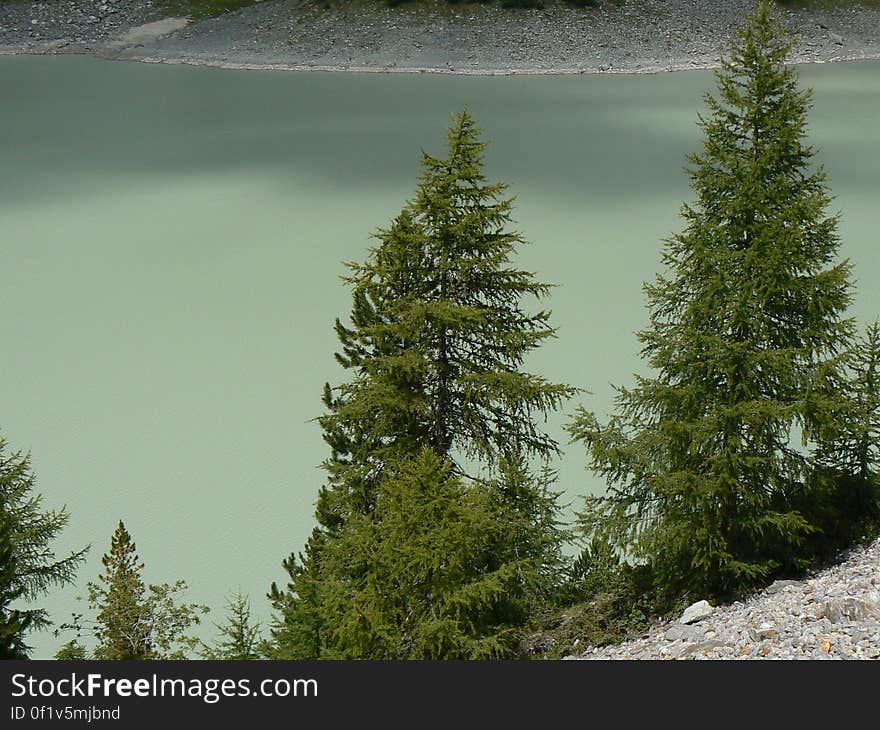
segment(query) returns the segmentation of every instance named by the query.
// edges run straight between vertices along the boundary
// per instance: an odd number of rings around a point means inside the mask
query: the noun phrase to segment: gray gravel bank
[[[380,3],[348,2],[324,9],[304,0],[268,0],[240,11],[191,23],[168,34],[128,35],[137,42],[124,41],[128,31],[162,18],[162,12],[149,0],[49,0],[0,4],[0,53],[88,53],[104,57],[153,62],[182,63],[238,68],[436,72],[486,74],[537,73],[647,72],[713,67],[752,0],[630,0],[597,8],[574,8],[551,0],[544,10],[505,10],[493,5],[452,5],[436,0],[425,5],[390,8]],[[830,10],[797,9],[781,11],[797,42],[792,60],[799,63],[880,58],[880,10],[856,6]]]
[[[618,660],[649,659],[880,659],[880,539],[869,546],[854,549],[840,562],[801,581],[776,581],[763,591],[747,600],[696,613],[709,615],[686,624],[680,620],[657,627],[640,639],[602,648],[584,647],[580,653],[566,658]]]

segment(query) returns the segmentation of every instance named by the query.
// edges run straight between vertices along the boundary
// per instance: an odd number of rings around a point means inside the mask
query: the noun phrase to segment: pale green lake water
[[[450,114],[468,103],[489,137],[488,174],[509,182],[518,197],[516,220],[532,245],[522,250],[521,263],[559,286],[550,298],[560,336],[532,359],[530,368],[593,391],[582,399],[604,413],[611,403],[610,382],[627,384],[640,365],[634,332],[647,321],[640,284],[657,270],[661,240],[680,227],[677,208],[689,195],[684,156],[700,143],[694,117],[713,78],[705,71],[649,76],[475,77],[248,72],[37,57],[0,59],[0,428],[14,448],[29,449],[47,506],[68,505],[72,519],[58,546],[94,545],[78,587],[56,592],[47,602],[56,621],[68,618],[87,579],[96,577],[115,522],[123,517],[136,540],[150,582],[188,579],[191,599],[210,604],[219,622],[225,593],[238,587],[251,594],[259,616],[269,613],[264,594],[270,580],[284,578],[279,561],[307,537],[325,449],[316,423],[324,380],[339,381],[332,321],[349,310],[340,260],[363,259],[374,229],[387,223],[414,189],[420,147],[438,153]],[[880,63],[851,63],[802,68],[802,80],[816,90],[811,134],[842,214],[843,255],[853,258],[859,285],[853,311],[862,322],[880,313],[878,238],[880,219]],[[561,486],[573,500],[601,486],[585,472],[581,449],[570,446],[559,465]],[[49,657],[61,642],[47,633],[32,637],[37,657]],[[562,415],[548,425],[560,439]]]

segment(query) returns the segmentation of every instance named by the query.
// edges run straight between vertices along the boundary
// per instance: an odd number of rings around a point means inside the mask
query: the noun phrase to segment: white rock
[[[714,607],[709,604],[706,600],[701,600],[688,607],[683,613],[679,620],[680,623],[687,624],[694,623],[710,616],[714,611]]]

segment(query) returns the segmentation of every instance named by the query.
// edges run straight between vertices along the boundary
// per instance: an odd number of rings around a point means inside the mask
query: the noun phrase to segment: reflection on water
[[[420,148],[437,152],[451,113],[468,103],[489,136],[488,173],[509,182],[518,197],[516,216],[531,245],[522,251],[522,263],[560,286],[551,295],[559,336],[532,359],[529,367],[593,391],[585,400],[602,412],[611,404],[610,382],[626,384],[640,364],[633,332],[646,322],[640,283],[656,271],[661,240],[679,227],[677,208],[689,195],[684,156],[700,144],[694,117],[713,78],[704,71],[653,76],[495,77],[262,73],[101,62],[88,58],[0,58],[0,340],[5,345],[0,380],[1,427],[13,446],[32,450],[39,487],[52,507],[66,502],[73,517],[59,547],[94,544],[80,583],[95,575],[117,519],[126,519],[153,583],[183,576],[192,584],[192,598],[222,609],[224,593],[240,586],[263,612],[267,583],[282,576],[279,560],[303,542],[312,524],[312,507],[325,449],[316,423],[323,381],[338,379],[331,322],[348,311],[340,260],[362,259],[375,227],[386,224],[414,188]],[[855,261],[860,286],[854,312],[863,320],[880,314],[880,261],[874,254],[880,179],[880,63],[854,63],[803,68],[802,79],[816,89],[812,136],[843,214],[844,253]],[[586,474],[580,449],[570,448],[560,466],[561,485],[572,499],[601,485]],[[49,607],[57,620],[79,608],[73,589],[52,595]],[[48,634],[35,638],[36,656],[49,656],[60,643]],[[561,416],[548,425],[562,439]]]

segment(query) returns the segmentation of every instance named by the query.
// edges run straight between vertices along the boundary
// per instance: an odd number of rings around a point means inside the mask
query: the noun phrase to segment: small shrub
[[[684,606],[682,600],[661,595],[656,591],[649,573],[644,566],[633,566],[621,560],[609,544],[598,539],[594,539],[571,564],[567,581],[560,589],[555,610],[549,611],[538,623],[537,630],[520,645],[522,654],[529,657],[559,658],[590,645],[599,646],[617,643],[641,634],[662,616],[670,616]]]

